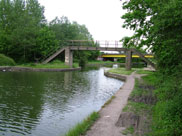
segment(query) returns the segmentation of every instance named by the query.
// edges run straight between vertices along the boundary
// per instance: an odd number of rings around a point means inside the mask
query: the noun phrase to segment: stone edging
[[[116,74],[105,71],[104,70],[104,75],[108,77],[114,78],[125,82],[127,78],[125,75]]]
[[[81,68],[67,68],[61,69],[47,68],[35,68],[23,67],[9,66],[1,67],[0,65],[0,71],[4,71],[5,73],[5,71],[20,72],[24,71],[29,72],[27,71],[40,72],[59,72],[74,71],[81,70]]]

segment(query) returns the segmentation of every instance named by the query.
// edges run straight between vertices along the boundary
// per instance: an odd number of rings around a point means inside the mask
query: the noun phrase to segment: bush
[[[87,60],[85,57],[81,57],[79,61],[79,66],[83,68],[85,68],[87,61]]]
[[[0,66],[14,66],[16,64],[14,60],[13,59],[6,56],[2,54],[0,54]]]
[[[62,63],[60,64],[65,63],[60,60],[55,60],[50,63],[52,64],[59,64]]]
[[[155,106],[154,108],[153,117],[153,131],[152,136],[181,136],[182,134],[182,110],[182,91],[181,93],[182,87],[181,78],[178,78],[170,76],[165,76],[161,77],[161,75],[157,75],[158,78],[160,79],[158,84],[157,85],[157,89],[155,92],[158,99],[158,101]]]

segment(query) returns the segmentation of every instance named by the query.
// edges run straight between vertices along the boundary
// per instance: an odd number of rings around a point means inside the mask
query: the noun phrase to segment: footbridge
[[[49,62],[55,58],[56,57],[63,52],[65,52],[65,64],[70,66],[71,68],[73,64],[73,52],[76,51],[113,51],[122,52],[123,56],[124,54],[126,58],[125,66],[127,70],[129,70],[131,69],[132,59],[132,55],[133,53],[142,59],[148,64],[155,68],[155,65],[140,52],[133,48],[127,49],[129,48],[122,48],[122,44],[118,41],[97,41],[79,40],[71,40],[73,41],[69,41],[65,42],[65,45],[52,51],[52,52],[42,60],[42,63],[45,64]]]

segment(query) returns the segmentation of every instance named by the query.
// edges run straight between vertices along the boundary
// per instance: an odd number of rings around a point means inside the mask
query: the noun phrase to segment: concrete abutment
[[[70,66],[71,68],[73,65],[73,51],[70,50],[70,48],[66,48],[65,51],[65,64]]]

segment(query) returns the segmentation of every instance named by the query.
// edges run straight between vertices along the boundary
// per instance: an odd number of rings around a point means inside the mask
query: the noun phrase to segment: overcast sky
[[[124,12],[122,9],[122,4],[120,0],[39,0],[40,4],[45,7],[45,15],[48,21],[50,21],[56,17],[66,16],[70,19],[69,20],[78,22],[80,24],[85,24],[88,29],[92,35],[95,41],[96,40],[119,40],[123,38],[121,37],[132,35],[131,31],[122,28],[122,24],[123,22],[121,19],[122,14],[124,14]]]

